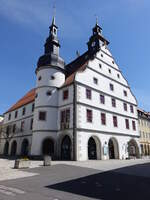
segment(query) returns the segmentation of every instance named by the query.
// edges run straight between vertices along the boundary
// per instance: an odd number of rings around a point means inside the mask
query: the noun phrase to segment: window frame
[[[46,111],[39,111],[39,113],[38,113],[38,119],[39,121],[46,121],[47,118],[47,112]],[[44,114],[44,115],[43,114]],[[42,116],[43,115],[43,116]],[[43,117],[44,116],[44,117]]]

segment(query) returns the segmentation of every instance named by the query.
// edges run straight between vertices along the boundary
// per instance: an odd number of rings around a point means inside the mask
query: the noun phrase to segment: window
[[[100,70],[102,67],[102,65],[100,63],[99,66]]]
[[[103,57],[103,54],[101,54],[101,57]]]
[[[43,77],[39,76],[38,80],[39,82],[42,78]]]
[[[15,111],[15,117],[16,119],[18,115],[18,111]]]
[[[44,121],[46,120],[46,112],[44,111],[40,111],[39,114],[39,120]]]
[[[106,125],[106,114],[105,113],[101,113],[101,123],[102,125]]]
[[[123,92],[125,97],[126,95],[127,97],[127,91],[124,90]]]
[[[6,134],[8,138],[10,131],[10,127],[9,124],[6,128]]]
[[[70,109],[67,109],[60,112],[60,119],[61,129],[64,129],[69,128],[70,118]]]
[[[113,116],[113,123],[114,127],[117,127],[118,125],[117,120],[117,116]]]
[[[38,97],[38,93],[36,93],[35,96],[36,99]]]
[[[114,61],[111,62],[114,64]]]
[[[13,133],[17,132],[16,131],[16,124],[14,124],[13,127]]]
[[[112,107],[116,107],[116,101],[113,97],[112,100]]]
[[[66,123],[69,123],[70,121],[70,109],[67,109],[66,112]]]
[[[22,111],[22,115],[25,115],[26,110],[25,106]]]
[[[55,78],[52,74],[51,79],[52,80],[56,79]]]
[[[127,111],[127,104],[125,103],[123,103],[124,111]]]
[[[94,77],[93,80],[94,84],[98,84],[98,79]]]
[[[34,129],[33,128],[33,117],[30,122],[30,130]]]
[[[117,74],[117,77],[120,78],[120,74]]]
[[[130,105],[130,109],[131,113],[134,113],[133,105]]]
[[[127,119],[125,119],[126,129],[129,129],[129,120]]]
[[[63,100],[64,100],[68,99],[69,91],[68,90],[64,90],[63,93]]]
[[[92,110],[87,109],[87,122],[92,122]]]
[[[108,69],[108,70],[111,75],[111,69]]]
[[[21,123],[21,132],[25,131],[24,130],[24,126],[25,122],[23,120]]]
[[[48,96],[51,96],[52,94],[52,92],[50,90],[46,92],[47,97]]]
[[[32,107],[32,113],[34,111],[35,105],[33,102]]]
[[[135,121],[132,121],[132,124],[133,130],[136,130],[136,126]]]
[[[105,96],[104,95],[100,95],[100,103],[105,104]]]
[[[114,85],[112,84],[110,84],[110,90],[113,91],[114,91]]]
[[[91,99],[91,90],[90,89],[86,89],[86,97],[87,99]]]
[[[11,120],[11,112],[8,117],[8,120]]]

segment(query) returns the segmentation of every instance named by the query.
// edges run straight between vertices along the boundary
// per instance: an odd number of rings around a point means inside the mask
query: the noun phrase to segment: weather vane
[[[93,15],[96,17],[96,24],[98,24],[98,15],[97,14]]]
[[[56,17],[56,1],[54,0],[53,5],[53,16]]]

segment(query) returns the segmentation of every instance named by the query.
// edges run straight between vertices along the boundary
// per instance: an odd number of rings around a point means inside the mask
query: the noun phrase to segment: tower
[[[110,44],[109,43],[104,37],[102,34],[102,28],[98,25],[98,21],[96,19],[96,23],[93,29],[93,33],[89,40],[87,44],[88,45],[88,49],[90,52],[97,51],[103,46],[106,45]]]
[[[57,120],[58,116],[58,90],[63,84],[65,80],[64,60],[59,56],[59,52],[60,46],[59,41],[57,37],[58,27],[56,26],[55,17],[53,17],[52,23],[49,29],[49,35],[45,42],[44,49],[44,55],[41,56],[38,61],[36,71],[37,80],[36,83],[36,88],[35,109],[34,114],[33,137],[31,150],[31,154],[35,156],[36,155],[49,154],[53,156],[56,145],[56,140],[58,128]],[[40,149],[39,147],[40,144]]]

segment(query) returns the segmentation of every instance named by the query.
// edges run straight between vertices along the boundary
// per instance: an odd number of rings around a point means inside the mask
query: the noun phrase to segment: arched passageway
[[[48,138],[44,140],[42,146],[42,154],[45,155],[53,156],[54,154],[54,143],[52,139]]]
[[[101,146],[100,142],[98,138],[94,136],[95,137],[90,137],[88,141],[88,159],[91,160],[96,160],[99,159],[97,160],[101,159]]]
[[[21,150],[21,155],[24,156],[28,156],[29,152],[29,143],[27,139],[24,139],[22,143]]]
[[[71,140],[69,136],[65,136],[62,141],[61,146],[61,159],[64,160],[71,160],[71,150],[72,152]]]
[[[139,158],[139,148],[137,142],[133,139],[131,139],[128,143],[128,149],[129,157],[134,157]]]
[[[4,149],[4,154],[6,157],[9,153],[9,143],[8,140],[5,144]]]
[[[17,151],[17,142],[15,141],[14,140],[11,146],[11,156],[15,156]]]
[[[109,155],[109,159],[119,159],[119,152],[118,143],[116,139],[115,138],[111,138],[108,143]]]

